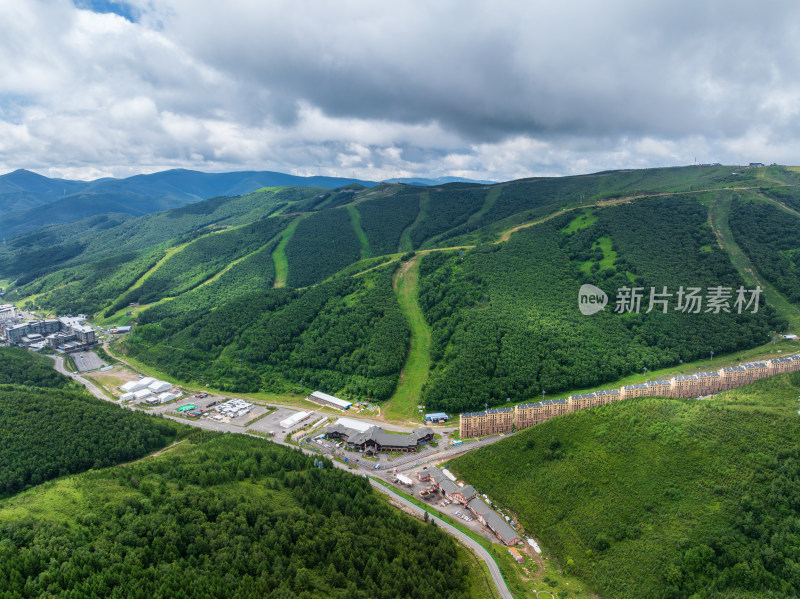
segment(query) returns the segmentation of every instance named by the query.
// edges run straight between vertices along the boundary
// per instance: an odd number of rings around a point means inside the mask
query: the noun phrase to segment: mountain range
[[[126,347],[130,354],[182,380],[215,380],[222,389],[280,391],[299,379],[324,390],[356,398],[389,399],[401,416],[420,401],[431,408],[455,412],[535,398],[539,394],[595,387],[628,375],[762,345],[775,333],[800,324],[800,313],[794,304],[800,285],[799,173],[782,167],[737,170],[722,166],[618,171],[572,177],[527,179],[490,185],[460,182],[428,187],[384,183],[368,187],[356,182],[336,189],[316,187],[272,187],[237,196],[221,196],[140,217],[107,213],[13,237],[0,250],[0,278],[10,282],[6,298],[58,313],[88,313],[108,322],[139,321]],[[759,311],[749,314],[656,312],[618,315],[609,309],[588,319],[577,310],[578,289],[589,283],[613,297],[624,287],[668,289],[674,295],[680,287],[764,288]],[[182,193],[200,193],[199,184]]]
[[[252,192],[260,188],[281,186],[335,188],[355,183],[368,187],[374,187],[378,182],[348,178],[317,176],[304,177],[269,171],[250,171],[219,173],[207,173],[183,169],[175,169],[149,174],[137,175],[122,179],[103,178],[92,181],[80,181],[52,178],[21,169],[0,176],[0,209],[5,214],[0,230],[0,235],[7,238],[51,224],[70,222],[98,214],[111,213],[138,216],[185,205],[216,196],[235,196]],[[394,179],[390,181],[426,186],[468,180],[451,177],[443,177],[436,179]]]

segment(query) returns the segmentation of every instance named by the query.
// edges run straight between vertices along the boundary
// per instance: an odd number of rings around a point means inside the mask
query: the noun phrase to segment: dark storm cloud
[[[513,134],[617,134],[667,136],[698,135],[735,135],[756,122],[778,123],[785,115],[775,113],[774,97],[796,92],[794,81],[798,72],[798,7],[797,3],[695,2],[644,3],[639,1],[554,3],[550,2],[406,2],[378,6],[368,2],[322,3],[297,2],[243,3],[191,14],[191,3],[174,2],[173,18],[166,20],[166,30],[209,64],[243,79],[259,82],[271,90],[276,106],[292,105],[299,97],[335,116],[381,119],[409,123],[436,121],[474,140],[493,140]]]

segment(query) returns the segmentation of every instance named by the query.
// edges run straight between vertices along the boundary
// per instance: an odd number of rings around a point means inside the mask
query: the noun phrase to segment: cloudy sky
[[[453,175],[494,180],[702,162],[800,164],[800,3],[793,1],[753,1],[531,0],[506,1],[242,0],[73,0],[0,0],[0,173],[24,167],[50,176],[87,179],[182,167],[210,171],[251,169],[370,178]]]

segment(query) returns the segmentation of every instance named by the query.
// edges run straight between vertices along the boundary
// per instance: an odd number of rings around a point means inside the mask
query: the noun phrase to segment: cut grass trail
[[[731,198],[728,194],[720,195],[709,198],[709,217],[710,223],[721,247],[730,257],[733,264],[750,288],[761,287],[767,302],[789,321],[790,330],[800,329],[800,310],[790,302],[772,285],[759,275],[753,264],[737,244],[729,226],[728,218],[730,210]]]
[[[425,192],[420,194],[419,199],[419,210],[417,216],[413,222],[402,232],[399,244],[399,252],[408,252],[414,249],[410,234],[420,222],[424,220],[427,216],[430,199],[429,193]]]
[[[395,289],[400,307],[411,328],[411,344],[404,368],[397,389],[387,404],[384,414],[388,419],[419,419],[416,410],[424,383],[427,379],[430,366],[431,332],[424,318],[418,302],[419,258],[415,257],[399,268],[395,280]]]
[[[275,272],[275,277],[274,288],[280,288],[285,287],[288,275],[288,261],[286,256],[285,249],[299,223],[303,216],[301,216],[291,222],[289,226],[284,230],[282,238],[272,255]]]
[[[355,205],[350,205],[346,208],[349,214],[352,227],[358,239],[360,246],[360,259],[370,258],[372,254],[370,248],[367,236],[362,227],[360,215]]]

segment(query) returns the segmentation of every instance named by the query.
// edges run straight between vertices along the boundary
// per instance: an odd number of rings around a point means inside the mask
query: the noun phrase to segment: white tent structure
[[[120,386],[120,390],[126,393],[130,393],[138,391],[147,387],[147,384],[143,384],[143,380],[137,380],[128,382]]]
[[[289,428],[297,424],[310,417],[312,413],[310,412],[298,412],[287,418],[283,420],[279,423],[281,427],[285,428]]]
[[[155,382],[151,383],[148,387],[149,390],[155,394],[162,393],[168,391],[172,388],[172,384],[164,381],[156,380]]]
[[[135,392],[134,395],[134,399],[139,400],[145,399],[146,398],[152,395],[152,392],[148,389],[142,389],[140,390]]]

